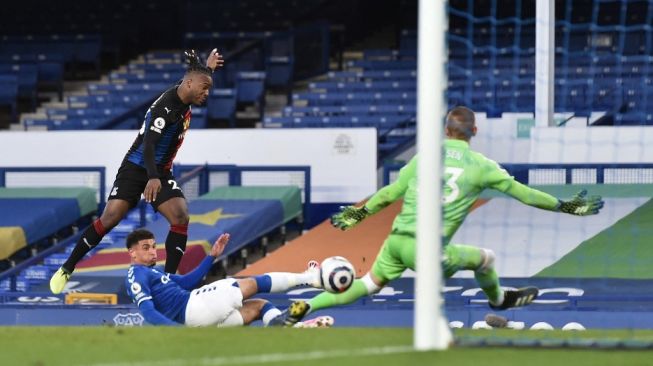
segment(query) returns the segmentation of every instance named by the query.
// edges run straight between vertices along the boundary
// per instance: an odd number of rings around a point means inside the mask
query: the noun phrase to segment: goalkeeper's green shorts
[[[407,268],[415,270],[416,239],[412,236],[397,234],[390,234],[384,243],[378,254],[372,267],[372,272],[376,278],[380,279],[386,283],[399,277]],[[480,248],[472,246],[457,244],[449,244],[444,247],[442,262],[444,278],[448,278],[454,275],[457,271],[465,269],[474,270],[478,268],[482,263],[482,253]]]

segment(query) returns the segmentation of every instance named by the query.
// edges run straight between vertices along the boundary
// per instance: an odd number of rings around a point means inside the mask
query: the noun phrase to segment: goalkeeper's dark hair
[[[186,61],[188,63],[188,67],[186,73],[189,74],[194,72],[201,73],[206,75],[211,76],[213,72],[213,70],[202,63],[199,57],[194,50],[185,51]]]
[[[133,231],[127,236],[126,241],[126,248],[129,249],[133,246],[137,244],[139,241],[149,239],[154,239],[154,234],[151,232],[147,230],[143,229],[138,229]]]
[[[475,115],[473,111],[467,107],[459,106],[454,108],[447,114],[446,121],[446,126],[454,138],[458,139],[469,140],[474,135],[475,119]]]

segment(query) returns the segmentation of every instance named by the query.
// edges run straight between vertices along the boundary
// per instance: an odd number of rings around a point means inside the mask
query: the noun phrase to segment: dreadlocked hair
[[[195,50],[191,49],[192,50],[185,51],[186,60],[188,64],[188,68],[187,69],[186,74],[193,72],[197,72],[205,74],[211,77],[213,70],[202,63],[200,59]]]

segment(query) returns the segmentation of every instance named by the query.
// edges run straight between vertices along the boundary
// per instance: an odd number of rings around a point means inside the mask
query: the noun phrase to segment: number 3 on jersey
[[[450,193],[442,197],[442,203],[447,204],[455,201],[460,193],[460,189],[457,183],[457,181],[464,172],[464,168],[446,167],[445,170],[445,177],[448,177],[445,183],[446,187],[450,188]]]

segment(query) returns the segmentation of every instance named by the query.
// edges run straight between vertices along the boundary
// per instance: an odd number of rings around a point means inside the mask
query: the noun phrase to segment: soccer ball
[[[334,256],[325,259],[320,266],[320,275],[323,286],[326,291],[333,293],[340,293],[345,291],[351,287],[355,277],[355,270],[353,266],[346,258],[338,256]]]

